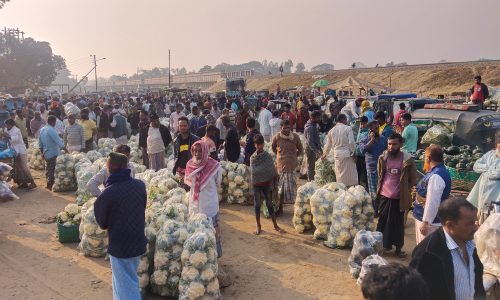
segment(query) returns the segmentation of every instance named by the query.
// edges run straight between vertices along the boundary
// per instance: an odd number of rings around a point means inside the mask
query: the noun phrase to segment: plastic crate
[[[454,168],[446,167],[450,174],[452,181],[452,189],[470,192],[479,178],[481,174],[472,171],[460,170]]]
[[[64,226],[64,225],[58,222],[57,221],[57,226],[58,238],[59,242],[64,243],[71,243],[78,242],[80,241],[79,234],[79,225]]]

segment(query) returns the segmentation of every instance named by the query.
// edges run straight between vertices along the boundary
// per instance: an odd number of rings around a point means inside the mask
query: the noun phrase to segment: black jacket
[[[171,142],[172,142],[172,138],[170,132],[170,130],[165,126],[161,124],[160,124],[159,128],[160,132],[165,147],[166,149]],[[150,125],[148,125],[139,131],[139,145],[140,147],[147,148],[147,135],[149,128]]]
[[[420,273],[427,284],[432,300],[455,300],[454,275],[452,257],[449,249],[446,244],[446,238],[442,227],[424,239],[421,243],[417,245],[413,252],[410,266],[414,268]],[[485,299],[485,292],[483,284],[483,266],[479,258],[475,249],[473,254],[475,278],[475,299]]]

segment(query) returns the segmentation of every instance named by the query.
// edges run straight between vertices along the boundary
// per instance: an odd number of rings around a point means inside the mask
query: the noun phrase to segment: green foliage
[[[53,54],[52,50],[49,43],[44,41],[37,41],[32,38],[18,39],[16,36],[0,34],[0,87],[3,87],[7,92],[16,93],[21,93],[28,88],[35,90],[42,86],[46,86],[51,84],[57,76],[57,72],[66,68],[65,61],[63,57]]]

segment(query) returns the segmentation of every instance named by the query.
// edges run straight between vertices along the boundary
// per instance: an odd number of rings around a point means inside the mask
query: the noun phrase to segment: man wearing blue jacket
[[[96,220],[101,229],[108,229],[109,239],[108,251],[112,269],[112,281],[113,299],[118,300],[141,300],[137,270],[140,260],[140,256],[145,253],[147,241],[144,233],[145,221],[145,212],[147,197],[145,184],[141,180],[133,179],[130,175],[131,170],[127,168],[128,160],[125,155],[113,152],[108,156],[107,167],[110,174],[106,182],[105,188],[94,204],[94,211]]]
[[[39,140],[39,144],[40,150],[46,162],[46,174],[47,184],[46,188],[51,190],[55,180],[55,168],[57,156],[60,154],[60,150],[64,148],[64,144],[62,140],[57,133],[55,127],[57,120],[55,116],[48,116],[48,124],[40,130]]]

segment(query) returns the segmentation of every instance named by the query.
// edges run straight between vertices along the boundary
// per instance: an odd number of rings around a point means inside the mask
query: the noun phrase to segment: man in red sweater
[[[482,80],[480,75],[478,75],[474,77],[475,81],[475,83],[471,89],[470,90],[470,95],[471,93],[470,99],[472,102],[474,104],[482,106],[485,100],[485,99],[489,97],[489,92],[487,86],[480,81]]]

